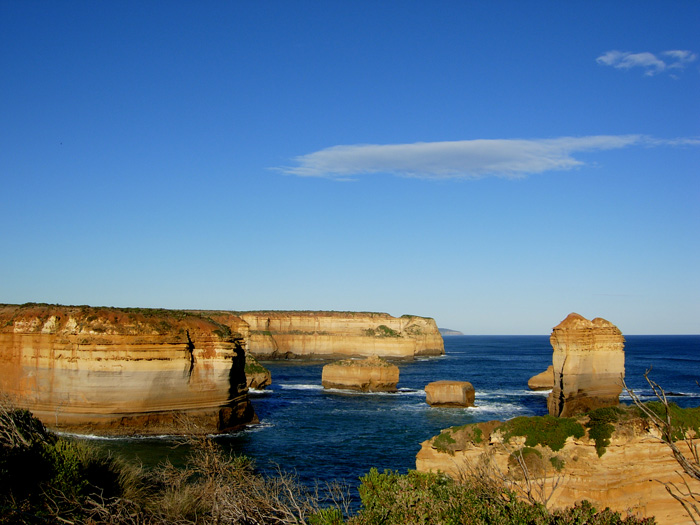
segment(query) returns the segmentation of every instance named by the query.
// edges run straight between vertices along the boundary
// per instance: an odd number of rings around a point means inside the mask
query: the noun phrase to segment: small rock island
[[[441,380],[429,383],[425,388],[426,394],[426,401],[430,406],[445,407],[467,407],[474,406],[475,394],[475,390],[471,383],[464,381]]]
[[[350,389],[365,392],[396,392],[399,379],[399,367],[376,356],[372,356],[365,359],[359,360],[349,359],[325,365],[322,372],[322,384],[324,388]]]

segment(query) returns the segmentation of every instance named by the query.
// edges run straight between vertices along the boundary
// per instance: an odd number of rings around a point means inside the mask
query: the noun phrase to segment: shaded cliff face
[[[30,305],[0,307],[0,390],[10,395],[18,405],[30,410],[47,425],[54,428],[103,434],[201,433],[228,430],[256,420],[247,395],[243,338],[226,326],[199,315],[164,310],[130,309]]]
[[[570,435],[552,450],[549,446],[527,442],[525,436],[509,435],[508,423],[494,421],[463,426],[445,430],[440,435],[422,443],[416,462],[417,470],[427,472],[443,472],[456,479],[470,471],[470,465],[487,464],[492,471],[526,486],[522,470],[516,459],[521,452],[532,480],[537,486],[543,479],[546,495],[552,494],[548,507],[557,509],[569,507],[582,500],[589,500],[599,509],[607,507],[624,514],[628,512],[646,517],[655,516],[659,524],[679,525],[693,522],[678,503],[664,488],[663,482],[683,483],[678,473],[680,468],[668,446],[661,442],[658,432],[649,426],[645,419],[633,418],[616,424],[608,443],[600,456],[585,415],[568,421],[548,416],[542,419],[551,429],[553,420],[561,422],[573,430]],[[689,457],[690,452],[686,443],[678,442],[679,449]],[[700,491],[700,482],[690,480],[690,488],[696,492]],[[539,418],[515,418],[519,420],[535,420]],[[559,485],[554,487],[554,481],[559,481]]]
[[[617,405],[622,388],[621,378],[624,377],[624,338],[617,327],[605,319],[597,318],[590,321],[577,314],[573,313],[553,329],[550,339],[553,349],[554,387],[548,399],[548,408],[551,415],[566,417],[600,407]]]
[[[416,356],[444,354],[444,344],[434,319],[412,316],[393,317],[382,313],[327,312],[244,312],[237,314],[249,325],[248,349],[255,356],[262,359],[294,357],[355,356],[374,356],[401,358],[412,358]]]

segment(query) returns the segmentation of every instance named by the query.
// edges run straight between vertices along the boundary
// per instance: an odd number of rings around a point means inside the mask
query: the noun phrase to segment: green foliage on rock
[[[462,482],[456,482],[446,476],[410,471],[406,474],[389,471],[380,472],[372,468],[369,473],[362,477],[359,490],[363,508],[346,522],[350,525],[395,525],[414,524],[437,525],[449,524],[480,525],[490,524],[531,525],[572,525],[576,524],[599,525],[630,525],[653,524],[655,520],[632,517],[622,518],[619,513],[606,510],[599,512],[589,502],[583,502],[572,508],[561,511],[549,512],[543,505],[532,505],[519,500],[513,492],[487,479],[470,478]]]
[[[549,459],[551,464],[555,469],[558,472],[562,471],[565,465],[565,462],[561,457],[557,456],[553,456]]]
[[[518,417],[505,422],[501,429],[504,434],[504,438],[507,442],[514,436],[522,436],[526,438],[525,445],[531,447],[538,445],[546,446],[555,452],[562,449],[568,437],[581,438],[585,433],[584,427],[574,418],[561,418],[548,415],[543,416]]]
[[[455,444],[456,440],[452,436],[450,429],[444,431],[433,440],[433,445],[439,452],[448,453],[453,456],[454,451],[450,449],[450,445]]]
[[[377,337],[381,338],[390,337],[396,338],[401,337],[400,332],[396,331],[385,325],[380,325],[375,328],[369,328],[364,331],[365,335],[371,337]]]
[[[250,355],[246,355],[245,374],[250,375],[264,373],[269,373],[268,369],[261,365]]]
[[[689,431],[694,432],[696,436],[700,435],[700,407],[687,408],[683,409],[676,404],[672,402],[668,404],[673,430],[672,438],[675,442],[684,438],[685,434]],[[653,401],[644,404],[664,421],[666,417],[665,409],[662,403],[658,401]]]
[[[589,437],[595,441],[595,446],[598,457],[602,457],[610,443],[610,439],[615,429],[615,424],[628,415],[629,410],[620,407],[612,406],[610,407],[604,407],[596,409],[588,413],[589,420],[586,424]]]

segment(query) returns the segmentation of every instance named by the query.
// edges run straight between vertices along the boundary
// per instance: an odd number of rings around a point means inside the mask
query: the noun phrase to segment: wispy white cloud
[[[642,135],[601,136],[594,136],[531,140],[517,139],[487,139],[441,142],[423,142],[407,144],[374,145],[370,144],[334,146],[294,158],[295,166],[276,168],[284,173],[306,177],[322,177],[345,180],[363,174],[384,173],[430,179],[465,179],[492,176],[516,178],[552,170],[568,170],[584,163],[572,155],[578,152],[618,149],[637,144],[650,143],[650,139]]]
[[[649,52],[632,53],[615,50],[610,50],[595,59],[599,64],[613,67],[619,69],[629,69],[637,67],[644,68],[644,76],[652,76],[665,71],[684,69],[686,65],[694,61],[698,58],[697,54],[687,50],[673,50],[665,51],[657,55]]]

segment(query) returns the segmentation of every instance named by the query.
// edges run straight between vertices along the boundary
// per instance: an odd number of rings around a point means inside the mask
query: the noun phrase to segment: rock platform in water
[[[375,356],[364,359],[352,359],[335,362],[324,366],[322,372],[322,384],[324,388],[350,389],[366,392],[396,392],[399,379],[399,367]]]
[[[430,406],[451,407],[465,407],[474,406],[475,394],[475,390],[471,383],[464,381],[441,380],[429,383],[425,388],[426,394],[426,401]]]

